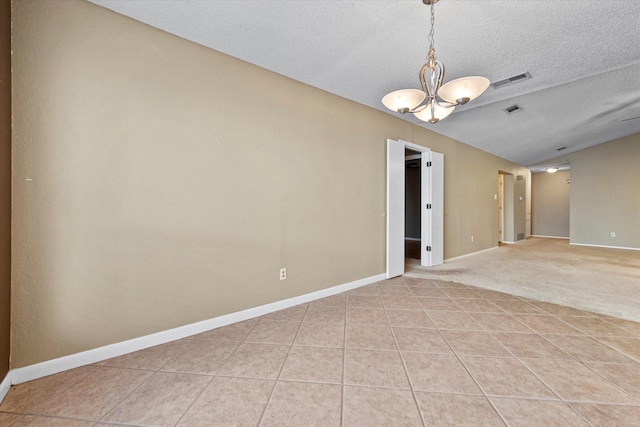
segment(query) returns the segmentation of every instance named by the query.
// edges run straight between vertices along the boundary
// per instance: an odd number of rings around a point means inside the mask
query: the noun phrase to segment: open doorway
[[[406,195],[405,191],[406,181],[406,150],[414,151],[421,156],[411,160],[419,160],[420,168],[420,199],[419,203],[420,215],[420,266],[435,266],[443,263],[444,249],[444,156],[440,153],[436,153],[425,147],[403,141],[387,140],[387,210],[386,214],[387,230],[387,251],[386,255],[387,277],[394,277],[404,274],[406,237],[405,217]]]
[[[498,171],[498,191],[497,195],[498,203],[498,221],[499,225],[498,240],[499,244],[508,243],[516,243],[515,224],[515,189],[514,185],[515,179],[514,175],[503,171]]]
[[[422,183],[421,174],[421,163],[422,153],[406,148],[405,149],[405,250],[405,258],[417,259],[421,260],[421,187]]]

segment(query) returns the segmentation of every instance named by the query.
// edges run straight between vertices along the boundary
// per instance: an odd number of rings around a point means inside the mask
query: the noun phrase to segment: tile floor
[[[35,426],[268,426],[277,425],[304,426],[549,426],[640,426],[640,324],[454,283],[400,277],[177,341],[12,387],[0,407],[0,425],[16,427]]]

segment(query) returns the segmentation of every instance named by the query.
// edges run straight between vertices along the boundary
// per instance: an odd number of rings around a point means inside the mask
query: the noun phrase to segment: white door
[[[428,169],[430,170],[431,212],[430,242],[429,261],[428,266],[434,266],[443,264],[444,250],[444,154],[431,151],[430,153],[431,165]]]
[[[388,139],[387,142],[387,210],[386,214],[387,230],[387,252],[386,256],[387,278],[391,278],[404,274],[405,241],[404,243],[405,229],[405,147],[403,142]]]

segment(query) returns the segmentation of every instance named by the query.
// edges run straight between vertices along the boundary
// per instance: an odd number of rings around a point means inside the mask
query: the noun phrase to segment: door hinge
[[[427,246],[426,249],[427,252],[431,252],[431,246]]]
[[[426,162],[426,166],[429,167],[433,166],[432,165],[432,163],[433,162],[430,161]]]
[[[432,209],[432,205],[431,204],[427,204],[426,207],[426,209]]]

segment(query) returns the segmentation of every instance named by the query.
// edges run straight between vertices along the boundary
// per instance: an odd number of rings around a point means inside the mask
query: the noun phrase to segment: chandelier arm
[[[437,97],[435,97],[434,100],[437,104],[445,108],[448,108],[457,106],[462,105],[460,102],[452,103],[441,98]]]

